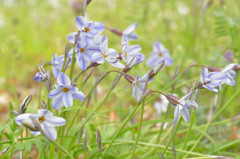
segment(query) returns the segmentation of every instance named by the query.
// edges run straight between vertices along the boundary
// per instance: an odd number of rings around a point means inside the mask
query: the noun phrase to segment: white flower
[[[61,126],[66,124],[66,120],[64,118],[53,116],[53,113],[45,109],[39,109],[38,112],[38,114],[33,114],[27,113],[18,115],[15,119],[16,123],[21,126],[23,125],[25,126],[27,125],[33,128],[35,128],[35,126],[33,123],[32,119],[35,119],[38,123],[45,134],[52,140],[56,140],[57,138],[57,132],[55,128],[57,126]],[[39,133],[39,131],[34,131],[32,132],[34,135],[38,135]]]
[[[157,112],[157,115],[160,116],[161,116],[161,114],[167,111],[167,109],[169,102],[165,96],[163,95],[161,95],[160,98],[160,100],[154,103],[154,107]]]

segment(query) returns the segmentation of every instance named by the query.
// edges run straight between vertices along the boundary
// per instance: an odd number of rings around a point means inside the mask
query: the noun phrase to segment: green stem
[[[182,119],[182,118],[181,116],[174,131],[170,139],[165,147],[163,151],[163,155],[164,155],[168,148],[170,144],[174,138],[177,131],[181,123]],[[173,126],[173,128],[174,128],[174,127]]]
[[[213,121],[227,108],[236,97],[238,97],[238,96],[240,93],[240,87],[235,93],[229,101],[228,99],[228,102],[214,115],[212,119],[205,127],[204,132],[206,132],[210,125],[212,121]],[[201,134],[201,135],[195,143],[190,150],[192,152],[200,142],[202,139],[204,135],[205,134]],[[188,157],[188,156],[187,154],[184,158]]]
[[[143,119],[144,107],[145,100],[143,98],[142,107],[140,119],[138,130],[137,136],[134,146],[131,157],[133,159],[134,158],[134,154],[138,143],[141,130],[142,124]]]
[[[74,159],[73,156],[60,145],[55,141],[51,141],[51,143],[55,145],[55,147],[56,147],[64,153],[64,154],[72,159]]]
[[[104,151],[103,154],[105,154],[111,146],[115,140],[119,135],[120,133],[124,128],[129,121],[136,112],[138,110],[139,106],[140,103],[138,103],[135,107],[134,109],[128,117],[127,117],[122,125],[115,134],[108,146]]]
[[[189,128],[187,134],[184,144],[182,150],[184,150],[185,149],[190,136],[192,129],[193,124],[194,122],[195,112],[192,108],[191,110],[191,115],[190,115],[192,118],[192,120],[191,120]],[[181,155],[180,154],[179,159],[181,159]]]
[[[74,44],[73,48],[72,61],[70,73],[70,79],[72,82],[73,73],[74,73],[75,59],[75,48],[76,44]]]

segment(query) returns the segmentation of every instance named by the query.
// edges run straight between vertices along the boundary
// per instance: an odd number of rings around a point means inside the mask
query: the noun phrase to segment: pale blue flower
[[[26,126],[26,125],[34,128],[35,126],[32,121],[32,119],[35,119],[41,127],[41,128],[46,135],[52,140],[56,140],[57,138],[57,132],[55,128],[57,126],[61,126],[66,124],[66,120],[64,118],[53,116],[53,113],[45,109],[39,109],[38,112],[38,114],[33,114],[27,113],[18,115],[15,119],[16,123],[21,126],[23,125]],[[39,131],[32,131],[33,134],[36,135],[40,134]]]
[[[48,98],[52,98],[52,108],[54,109],[58,109],[62,107],[64,105],[65,107],[69,107],[73,105],[73,99],[78,99],[76,100],[84,101],[85,99],[85,95],[75,87],[71,85],[71,82],[68,76],[62,72],[58,75],[57,80],[57,84],[55,85],[56,89],[50,91],[48,95]]]
[[[202,71],[200,79],[201,83],[201,86],[214,92],[218,92],[218,89],[214,87],[220,87],[221,90],[221,85],[228,79],[228,75],[224,72],[212,72],[208,73],[208,69],[205,67],[201,69],[203,70]]]
[[[124,34],[123,33],[122,40],[122,52],[121,56],[123,61],[124,61],[124,63],[128,65],[136,55],[140,54],[139,51],[141,51],[141,46],[139,45],[131,45],[130,47],[127,36]]]
[[[85,17],[81,16],[77,16],[76,19],[76,25],[79,31],[89,37],[92,37],[98,34],[100,34],[104,31],[105,27],[104,28],[103,22],[89,22]]]
[[[108,40],[106,35],[104,36],[103,36],[101,41],[100,46],[101,53],[95,53],[92,57],[92,61],[94,62],[98,62],[96,63],[102,64],[106,61],[110,64],[116,67],[120,68],[124,68],[125,66],[119,62],[119,58],[118,60],[119,55],[117,51],[113,49],[109,48],[108,47]]]
[[[181,115],[186,122],[189,122],[190,118],[189,112],[191,109],[191,105],[192,105],[196,108],[198,109],[198,105],[195,101],[189,100],[188,99],[194,91],[190,91],[187,95],[184,96],[179,100],[177,105],[176,106],[174,113],[174,122],[176,122],[178,120],[180,113]]]
[[[129,40],[137,40],[138,39],[138,35],[135,33],[132,32],[136,29],[137,25],[137,23],[134,23],[132,24],[126,28],[123,32],[123,34],[125,34]]]
[[[160,116],[161,116],[161,114],[166,112],[168,107],[169,102],[165,96],[163,95],[161,95],[159,100],[155,102],[153,106],[156,111],[157,111],[157,115]]]
[[[148,66],[151,67],[155,66],[159,61],[164,60],[165,60],[165,64],[169,66],[173,64],[173,61],[168,50],[163,46],[163,44],[158,41],[156,41],[153,46],[153,51],[152,51],[148,60],[147,63]]]
[[[56,52],[53,56],[51,63],[52,65],[52,71],[55,78],[57,78],[59,73],[60,73],[64,62],[64,57],[66,56],[62,55],[58,57]],[[68,55],[68,59],[70,59],[70,61],[66,64],[67,66],[65,67],[68,67],[69,66],[71,62],[71,57],[69,56]]]
[[[147,84],[147,80],[149,83],[150,82],[153,80],[150,80],[148,81],[148,77],[149,77],[148,73],[147,73],[142,77],[140,79],[140,76],[136,76],[136,77],[132,84],[132,97],[133,97],[139,102],[141,98],[141,97],[144,93],[146,84]]]
[[[76,61],[79,66],[82,70],[86,70],[88,66],[89,66],[92,61],[92,55],[95,53],[100,53],[100,46],[93,43],[91,42],[93,41],[88,41],[86,37],[83,36],[85,35],[80,35],[79,39],[75,48],[75,53]],[[72,56],[73,52],[73,50],[72,48],[69,52],[69,56]]]

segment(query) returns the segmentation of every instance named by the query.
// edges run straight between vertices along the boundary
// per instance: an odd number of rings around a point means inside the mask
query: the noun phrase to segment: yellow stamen
[[[158,55],[160,57],[164,56],[163,55],[162,52],[159,52]]]
[[[80,48],[80,52],[84,52],[86,50],[84,48]]]
[[[103,54],[104,58],[107,58],[107,55],[105,54]]]
[[[42,116],[38,119],[40,123],[44,121],[46,119],[44,118],[46,117]]]
[[[69,90],[67,87],[65,87],[61,90],[66,93],[70,91]]]
[[[86,33],[89,32],[89,28],[85,28],[85,31]]]

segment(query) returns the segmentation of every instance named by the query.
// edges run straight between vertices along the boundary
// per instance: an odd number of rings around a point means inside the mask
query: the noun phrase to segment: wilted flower
[[[16,123],[21,126],[24,125],[24,126],[29,125],[26,127],[30,128],[28,127],[36,128],[36,129],[32,129],[34,135],[38,135],[39,133],[35,125],[33,123],[32,119],[34,119],[38,122],[42,129],[45,134],[52,140],[56,140],[57,138],[57,133],[55,127],[57,126],[61,126],[66,124],[66,120],[64,118],[53,116],[53,113],[45,109],[39,109],[38,112],[38,114],[33,114],[27,113],[19,115],[15,118]],[[34,130],[36,131],[33,131]]]
[[[128,65],[136,55],[141,54],[138,52],[142,50],[141,49],[140,45],[133,45],[129,46],[128,39],[126,35],[124,34],[123,33],[122,40],[122,52],[121,56],[124,62],[124,63]]]
[[[125,34],[129,40],[137,40],[138,39],[138,35],[135,33],[132,32],[136,29],[137,25],[137,23],[134,23],[132,24],[126,28],[123,32],[123,34]]]
[[[165,64],[169,66],[173,64],[173,61],[170,55],[168,50],[163,46],[163,44],[158,41],[156,41],[153,46],[153,50],[151,54],[149,60],[148,58],[147,65],[150,67],[152,67],[156,65],[159,61],[164,60],[165,60]]]
[[[156,101],[153,106],[154,106],[155,110],[157,111],[157,115],[160,116],[161,116],[161,114],[167,111],[167,109],[169,102],[165,96],[163,95],[161,95],[160,98],[160,100]]]
[[[120,68],[124,68],[125,66],[119,62],[119,58],[118,60],[119,55],[117,51],[113,49],[110,48],[109,50],[108,45],[108,40],[106,35],[104,36],[103,36],[101,41],[100,46],[101,53],[95,53],[92,57],[92,61],[95,62],[99,63],[100,64],[104,63],[106,61],[110,64],[116,67]]]
[[[58,75],[57,80],[57,84],[54,86],[57,88],[49,92],[48,97],[49,98],[53,98],[52,103],[53,110],[54,109],[58,109],[62,107],[64,105],[65,107],[69,107],[73,105],[73,99],[78,99],[76,100],[84,101],[85,99],[85,95],[75,87],[71,85],[71,81],[70,81],[69,77],[62,72]]]
[[[129,63],[129,64],[126,65],[123,71],[123,72],[127,72],[134,66],[140,63],[145,60],[145,56],[143,54],[139,53],[133,57]]]
[[[102,33],[105,28],[103,24],[103,22],[89,22],[85,17],[81,16],[77,16],[76,19],[76,25],[79,31],[80,31],[86,35],[86,36],[91,37],[92,37],[98,34]]]
[[[178,119],[180,113],[181,115],[186,122],[189,122],[190,118],[189,112],[191,108],[191,104],[192,105],[198,109],[198,105],[195,101],[189,100],[188,99],[191,95],[193,92],[194,91],[190,91],[187,95],[183,96],[181,99],[177,99],[176,102],[171,102],[171,100],[169,100],[172,104],[176,106],[174,114],[174,121],[175,123]],[[168,96],[167,94],[166,98]]]

